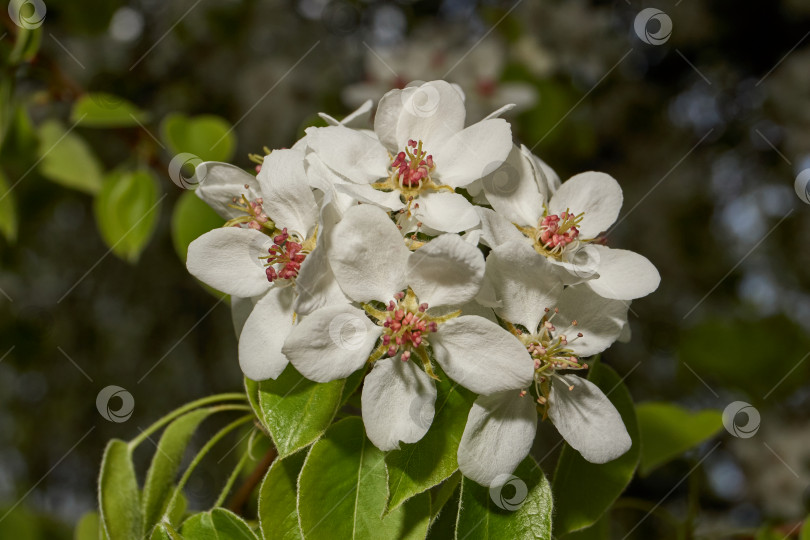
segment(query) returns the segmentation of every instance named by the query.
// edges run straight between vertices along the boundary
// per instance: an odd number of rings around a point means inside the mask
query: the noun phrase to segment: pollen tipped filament
[[[285,227],[281,232],[273,238],[273,245],[268,250],[269,255],[262,257],[266,262],[266,274],[268,281],[273,282],[278,279],[291,279],[296,278],[307,253],[304,250],[302,244],[291,240],[288,232]],[[281,269],[277,271],[274,265],[281,265]]]
[[[430,174],[435,167],[432,155],[428,155],[426,151],[422,149],[422,141],[409,140],[405,150],[399,152],[392,162],[391,166],[392,172],[401,188],[421,188],[423,183],[429,180]]]
[[[226,227],[232,226],[239,227],[244,224],[255,230],[261,230],[265,229],[273,231],[275,225],[266,214],[263,209],[263,200],[261,197],[254,200],[249,200],[245,194],[240,197],[233,197],[232,202],[228,206],[245,214],[227,221],[224,225]],[[250,189],[246,183],[245,190]]]

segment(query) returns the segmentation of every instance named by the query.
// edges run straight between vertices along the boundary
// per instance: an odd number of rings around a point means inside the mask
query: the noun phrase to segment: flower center
[[[430,180],[430,174],[435,167],[432,155],[428,155],[426,151],[422,149],[423,141],[409,140],[407,145],[404,151],[400,151],[392,162],[391,166],[392,174],[398,184],[403,188],[420,188],[423,182]]]
[[[226,222],[224,226],[228,226],[241,227],[242,224],[246,224],[250,228],[257,230],[264,228],[271,230],[275,228],[274,224],[264,212],[262,207],[263,201],[261,197],[251,200],[245,195],[241,195],[241,197],[233,197],[230,207],[245,214],[234,218]],[[245,189],[248,190],[249,186],[245,184]]]
[[[433,370],[426,348],[429,344],[427,339],[428,335],[437,331],[440,324],[459,315],[460,310],[440,317],[431,316],[427,313],[428,303],[419,303],[414,292],[409,287],[406,292],[399,292],[394,295],[394,299],[387,304],[384,311],[367,304],[363,305],[364,310],[383,327],[381,343],[369,358],[369,362],[374,362],[384,356],[393,357],[399,354],[402,361],[408,361],[415,353],[420,359],[427,374],[431,377],[439,380]]]
[[[584,217],[584,212],[576,215],[568,209],[558,214],[545,214],[538,222],[536,227],[530,227],[516,226],[523,234],[533,242],[535,250],[540,254],[562,260],[564,253],[568,245],[591,241],[594,239],[580,239],[579,225]]]
[[[285,227],[281,233],[273,238],[274,245],[268,249],[269,255],[261,258],[266,260],[266,274],[268,281],[273,282],[278,279],[292,279],[297,277],[301,264],[306,258],[302,244],[289,239],[289,233]],[[277,271],[274,265],[280,265],[281,269]]]

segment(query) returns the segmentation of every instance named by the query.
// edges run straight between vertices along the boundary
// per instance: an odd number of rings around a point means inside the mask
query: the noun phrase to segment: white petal
[[[262,191],[255,176],[238,167],[227,163],[213,162],[200,163],[196,168],[195,175],[198,185],[194,193],[226,220],[245,215],[244,213],[228,206],[233,204],[233,197],[239,198],[244,194],[248,199],[253,200],[261,196]]]
[[[573,375],[552,376],[552,387],[549,399],[549,417],[569,445],[578,451],[589,462],[600,464],[616,459],[630,449],[632,442],[619,413],[613,405],[597,386],[583,378]]]
[[[319,113],[319,116],[325,120],[330,125],[342,125],[353,128],[364,127],[368,125],[373,105],[372,99],[366,99],[357,109],[348,115],[340,122],[331,116],[325,113]]]
[[[209,231],[192,242],[188,249],[187,267],[190,273],[211,287],[233,296],[248,297],[258,296],[266,292],[271,285],[266,276],[263,260],[258,257],[267,255],[269,247],[273,245],[269,237],[258,231],[246,228],[227,227]]]
[[[458,305],[471,301],[479,291],[485,268],[483,255],[478,248],[464,241],[461,237],[451,234],[446,234],[436,238],[414,252],[409,257],[407,267],[408,283],[416,294],[418,299],[432,307],[444,305]]]
[[[345,194],[350,196],[356,201],[368,203],[376,205],[388,211],[397,211],[405,206],[401,201],[399,192],[395,191],[387,192],[380,191],[367,184],[359,184],[344,183],[335,185],[335,190],[339,193]]]
[[[560,179],[558,175],[550,166],[537,156],[531,153],[531,151],[522,144],[521,149],[524,154],[531,157],[531,162],[540,191],[543,195],[546,201],[550,200],[551,196],[558,190],[561,185]]]
[[[264,196],[263,209],[274,221],[279,229],[288,228],[290,232],[297,232],[304,239],[309,237],[313,232],[318,219],[318,208],[304,168],[304,154],[301,150],[275,150],[265,158],[258,179],[262,186]]]
[[[579,228],[582,238],[594,238],[600,233],[607,230],[615,221],[618,216],[623,200],[621,188],[614,178],[604,173],[598,172],[585,172],[574,176],[561,185],[549,202],[549,213],[558,214],[563,211],[569,210],[575,214],[585,213]]]
[[[306,130],[309,146],[320,158],[326,165],[352,182],[361,183],[372,183],[386,176],[390,161],[388,153],[379,141],[360,131],[341,126],[330,126],[321,128],[310,128]]]
[[[484,486],[489,486],[497,476],[512,473],[529,452],[533,443],[537,426],[537,414],[535,402],[531,396],[527,395],[521,397],[516,389],[496,394],[478,397],[471,408],[458,450],[458,467],[465,476]]]
[[[388,151],[395,155],[401,149],[397,137],[397,130],[404,102],[410,94],[416,91],[416,87],[410,87],[403,89],[394,89],[389,91],[380,99],[374,119],[374,130],[379,140]]]
[[[619,338],[627,322],[628,302],[603,298],[584,284],[566,287],[556,307],[560,310],[553,320],[558,333],[566,335],[569,342],[568,347],[581,357],[594,355],[606,349]],[[570,326],[573,320],[577,321],[577,326]],[[578,333],[582,333],[583,337],[576,337]]]
[[[609,248],[597,245],[596,248],[599,255],[598,278],[587,281],[588,286],[600,295],[608,298],[622,300],[631,300],[645,296],[656,290],[660,282],[660,276],[654,265],[643,256],[631,251]]]
[[[319,246],[308,255],[302,264],[295,281],[295,289],[297,293],[293,306],[294,311],[300,316],[304,316],[321,307],[334,304],[345,304],[349,302],[336,280],[329,264],[325,248]]]
[[[363,366],[382,332],[382,328],[372,323],[363,311],[348,305],[327,306],[317,310],[302,319],[292,330],[285,341],[282,352],[300,373],[309,379],[318,382],[325,382],[345,378]]]
[[[430,154],[444,144],[452,137],[463,129],[466,113],[463,99],[455,89],[447,82],[438,80],[404,90],[400,93],[401,105],[396,130],[397,149],[403,150],[410,139],[424,141],[424,147]],[[375,121],[375,131],[380,135]],[[381,101],[378,111],[385,104]]]
[[[230,298],[232,321],[234,328],[235,334],[238,340],[246,321],[252,311],[255,304],[258,299],[256,298],[244,298],[235,296],[231,296]]]
[[[530,241],[507,219],[501,215],[489,209],[480,207],[476,207],[481,222],[482,232],[482,240],[489,246],[493,248],[502,244],[509,242],[523,242],[530,246]]]
[[[403,362],[396,357],[378,360],[372,370],[365,378],[361,395],[362,413],[367,436],[376,447],[383,451],[398,450],[400,442],[415,443],[423,437],[432,423],[437,392],[434,384],[430,377],[412,361]]]
[[[493,119],[494,118],[498,118],[504,114],[510,111],[516,107],[515,103],[509,103],[496,110],[486,116],[483,120]]]
[[[522,324],[531,333],[535,332],[546,308],[554,309],[563,290],[563,284],[546,258],[536,252],[525,241],[505,243],[492,250],[487,258],[485,279],[494,291],[496,301],[500,305],[494,309],[498,315],[509,322]]]
[[[526,226],[536,226],[543,213],[544,195],[539,191],[530,157],[525,156],[519,147],[513,146],[508,158],[497,170],[483,178],[482,184],[488,200],[495,211],[513,223]]]
[[[438,325],[438,332],[429,335],[429,340],[433,348],[436,359],[448,376],[461,385],[478,394],[487,395],[507,390],[525,388],[532,382],[534,372],[533,363],[526,349],[517,338],[496,324],[475,315],[464,315]]]
[[[256,381],[277,378],[288,364],[288,360],[282,352],[282,346],[293,325],[293,314],[292,305],[294,293],[291,287],[274,287],[257,303],[246,322],[239,339],[239,363],[244,374],[249,378]]]
[[[443,141],[441,146],[434,151],[428,146],[428,151],[432,153],[436,167],[436,177],[444,184],[454,187],[464,186],[495,171],[507,157],[512,147],[511,128],[504,119],[489,119],[472,125]]]
[[[351,208],[333,229],[328,248],[328,255],[332,269],[339,284],[346,295],[357,302],[367,302],[371,300],[387,301],[406,286],[405,269],[410,252],[405,246],[404,241],[399,231],[383,210],[371,205],[360,205]]]
[[[428,227],[442,232],[461,232],[477,226],[479,222],[479,216],[474,207],[460,194],[442,191],[420,195],[417,200],[419,207],[414,213],[417,218]]]

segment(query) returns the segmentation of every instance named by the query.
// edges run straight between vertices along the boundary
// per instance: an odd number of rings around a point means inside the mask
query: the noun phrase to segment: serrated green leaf
[[[169,149],[174,155],[185,153],[192,154],[203,161],[228,161],[233,155],[236,145],[236,138],[231,126],[227,121],[222,118],[211,115],[206,115],[191,117],[178,113],[166,115],[161,125],[161,134]]]
[[[48,120],[39,127],[38,132],[40,141],[38,151],[40,159],[39,170],[41,174],[50,180],[69,188],[78,190],[91,194],[95,194],[101,189],[103,175],[102,166],[87,143],[77,134],[73,131],[67,131],[61,123],[55,120]]]
[[[692,413],[676,405],[665,403],[645,403],[637,406],[636,411],[638,421],[641,444],[641,453],[640,474],[646,475],[656,468],[710,438],[722,429],[722,412],[718,410],[708,410]]]
[[[166,427],[158,443],[149,468],[144,485],[142,509],[146,531],[150,531],[163,517],[172,494],[177,473],[187,446],[192,436],[202,421],[215,412],[216,408],[207,408],[192,411],[178,418]]]
[[[261,530],[263,537],[281,540],[303,540],[299,526],[296,506],[297,500],[297,479],[307,454],[302,451],[286,458],[275,460],[266,474],[259,491],[258,514]]]
[[[10,186],[2,170],[0,170],[0,233],[10,242],[16,241],[18,226],[17,219],[16,204],[14,196],[11,191]]]
[[[450,476],[458,469],[457,452],[469,411],[475,399],[473,394],[455,383],[442,374],[436,385],[437,393],[434,418],[429,430],[421,440],[412,444],[402,444],[401,449],[386,453],[385,460],[388,471],[389,498],[387,507],[389,511],[397,507],[410,498],[438,484]]]
[[[148,121],[147,115],[136,106],[127,100],[111,94],[101,92],[84,94],[74,103],[71,113],[71,121],[85,127],[110,128],[136,126],[140,123]]]
[[[620,413],[632,441],[632,446],[623,456],[604,464],[596,464],[588,462],[575,450],[565,443],[559,458],[554,476],[553,487],[555,498],[556,514],[554,526],[556,536],[587,527],[596,522],[613,503],[627,486],[632,478],[640,458],[640,447],[637,421],[633,402],[628,390],[614,371],[600,362],[591,366],[588,379],[602,390]]]
[[[490,488],[482,486],[466,478],[462,478],[459,510],[455,537],[470,540],[510,540],[515,538],[545,540],[552,538],[552,495],[549,483],[538,464],[529,455],[516,469],[512,478],[502,486]]]
[[[450,493],[450,497],[442,507],[437,509],[431,504],[432,521],[427,538],[429,540],[445,540],[455,538],[456,523],[457,519],[460,494],[459,488],[461,479],[460,473],[450,478],[457,478],[455,485],[455,489]]]
[[[344,379],[325,383],[316,383],[307,379],[298,373],[292,365],[288,365],[276,380],[261,381],[258,386],[258,417],[271,436],[281,458],[285,457],[311,444],[321,436],[331,422],[340,404]]]
[[[140,501],[140,494],[133,464],[130,446],[125,441],[113,439],[108,444],[103,455],[99,483],[99,506],[102,525],[109,540],[129,540],[143,537],[143,518]]]
[[[98,512],[92,511],[82,516],[76,526],[74,533],[74,540],[98,540],[100,537],[100,518]]]
[[[203,512],[190,517],[183,524],[181,534],[188,539],[199,540],[259,540],[248,524],[237,515],[223,508],[216,508],[208,512]]]
[[[175,205],[172,216],[172,239],[175,250],[182,261],[186,262],[188,246],[191,242],[203,234],[224,224],[224,220],[204,202],[191,191],[184,191]]]
[[[94,209],[98,227],[105,242],[117,256],[129,262],[136,262],[149,240],[155,229],[159,212],[158,187],[153,174],[147,170],[111,174],[105,181],[94,202]]]
[[[426,535],[430,513],[429,493],[421,494],[381,518],[385,507],[387,485],[383,452],[376,448],[366,438],[362,420],[358,417],[349,417],[334,424],[319,441],[312,446],[299,476],[298,512],[303,536],[309,540],[331,540],[335,538],[356,540],[421,539]]]

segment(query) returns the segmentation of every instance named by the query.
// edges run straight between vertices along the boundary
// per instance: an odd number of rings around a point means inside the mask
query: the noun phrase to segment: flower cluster
[[[565,439],[589,461],[602,464],[627,452],[632,443],[618,411],[595,385],[577,374],[588,368],[587,359],[628,336],[628,303],[657,289],[660,277],[652,264],[638,253],[608,247],[604,232],[617,220],[623,192],[612,177],[598,172],[581,173],[562,184],[555,172],[525,147],[513,145],[510,126],[494,112],[481,121],[465,127],[465,97],[450,83],[435,81],[388,92],[379,103],[370,130],[370,101],[341,122],[323,114],[329,126],[312,128],[291,148],[266,154],[256,176],[224,163],[205,163],[197,194],[227,220],[227,226],[207,233],[189,245],[188,270],[206,284],[231,295],[239,338],[239,362],[246,376],[257,381],[277,377],[290,362],[304,376],[316,382],[334,381],[371,366],[362,386],[362,416],[369,439],[383,451],[419,441],[430,429],[437,395],[436,380],[446,377],[476,394],[458,450],[458,466],[467,477],[485,485],[514,470],[531,449],[539,417],[550,419]]]

